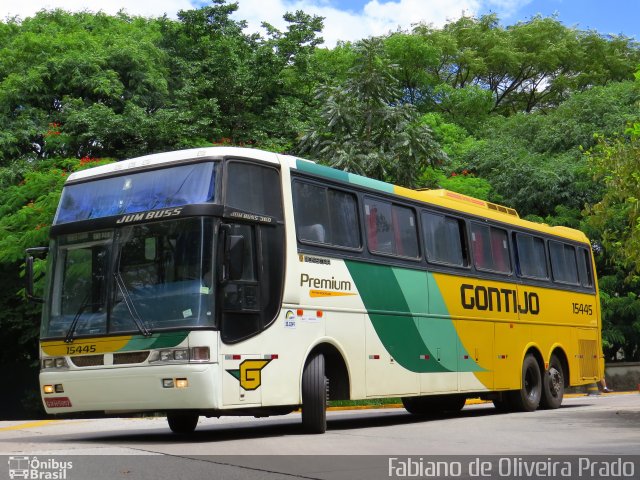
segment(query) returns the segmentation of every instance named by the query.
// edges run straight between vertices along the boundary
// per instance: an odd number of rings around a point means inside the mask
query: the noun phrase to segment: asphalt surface
[[[171,433],[164,418],[131,419],[49,420],[44,421],[0,422],[0,455],[37,457],[41,460],[71,458],[74,463],[73,469],[65,472],[64,480],[126,478],[232,478],[244,479],[273,478],[388,478],[389,456],[409,456],[441,459],[448,455],[470,455],[472,459],[484,455],[509,456],[537,455],[554,458],[558,455],[573,455],[594,458],[599,455],[640,455],[640,394],[568,398],[560,409],[527,413],[498,413],[491,404],[467,405],[459,414],[418,419],[401,409],[377,409],[328,412],[328,432],[323,435],[307,435],[301,428],[299,414],[259,419],[246,417],[211,419],[202,418],[194,435],[180,436]],[[634,478],[640,474],[640,462],[636,456]],[[9,472],[0,463],[0,479]]]

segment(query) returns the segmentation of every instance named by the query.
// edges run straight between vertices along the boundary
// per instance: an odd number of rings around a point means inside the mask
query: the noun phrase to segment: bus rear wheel
[[[542,395],[540,404],[541,408],[550,409],[558,409],[562,403],[564,392],[564,372],[562,363],[558,357],[555,354],[551,356],[548,369],[545,373],[543,383]]]
[[[169,413],[167,416],[168,425],[172,432],[178,434],[189,434],[194,432],[196,428],[198,422],[199,416],[196,414]]]
[[[542,379],[539,365],[535,357],[531,354],[527,354],[523,362],[522,371],[522,385],[520,389],[509,393],[509,405],[515,411],[531,412],[536,410],[539,406],[542,394]]]
[[[302,379],[302,422],[304,429],[310,433],[324,433],[327,427],[326,420],[327,394],[327,379],[325,375],[325,357],[321,354],[316,354],[309,359],[304,367]]]
[[[443,412],[453,412],[460,411],[464,406],[467,398],[463,395],[439,395],[435,396],[402,397],[402,401],[403,405],[408,412],[415,415],[424,415],[435,414]]]

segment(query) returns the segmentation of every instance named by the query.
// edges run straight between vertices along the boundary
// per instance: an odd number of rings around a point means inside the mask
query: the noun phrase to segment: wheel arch
[[[546,371],[544,358],[538,345],[533,343],[532,344],[527,345],[521,360],[521,366],[524,361],[527,355],[532,354],[536,360],[540,369],[542,375]],[[522,383],[522,377],[521,380]]]
[[[346,355],[343,348],[331,338],[321,338],[313,345],[309,349],[305,356],[305,360],[300,370],[299,386],[302,382],[302,374],[304,367],[312,356],[316,354],[322,354],[325,358],[325,374],[329,382],[329,400],[349,400],[351,389],[351,378]]]
[[[565,350],[563,346],[559,344],[555,344],[552,348],[548,358],[549,358],[549,363],[553,355],[557,356],[561,363],[564,371],[564,385],[567,389],[570,385],[570,369],[567,355]]]

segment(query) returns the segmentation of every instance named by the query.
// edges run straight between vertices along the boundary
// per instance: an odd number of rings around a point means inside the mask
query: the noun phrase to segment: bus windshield
[[[113,230],[64,235],[53,241],[53,283],[50,294],[49,307],[45,313],[42,330],[42,337],[63,337],[70,339],[79,336],[125,333],[147,334],[159,329],[202,327],[213,327],[213,220],[206,218],[190,218],[123,227]]]
[[[216,164],[211,162],[177,166],[156,170],[151,174],[144,172],[132,173],[65,186],[54,221],[54,225],[105,217],[180,206],[195,203],[212,202],[216,200],[215,193]]]

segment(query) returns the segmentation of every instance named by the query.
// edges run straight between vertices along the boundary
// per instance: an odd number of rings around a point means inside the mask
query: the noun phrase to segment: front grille
[[[115,353],[113,356],[113,365],[132,364],[136,364],[145,362],[149,356],[150,351],[140,351],[138,352],[131,352]]]
[[[70,357],[71,362],[76,366],[80,367],[101,366],[104,365],[104,355],[85,355],[83,356],[74,356]]]

